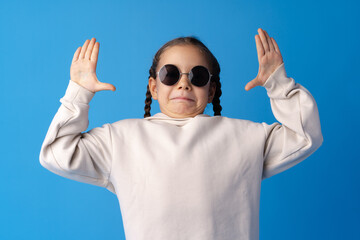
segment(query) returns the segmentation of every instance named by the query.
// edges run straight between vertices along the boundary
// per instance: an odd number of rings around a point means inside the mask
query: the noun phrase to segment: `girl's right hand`
[[[87,89],[94,93],[103,90],[110,90],[115,91],[116,89],[114,85],[107,83],[103,83],[98,80],[96,74],[96,68],[99,50],[99,42],[94,42],[97,40],[93,37],[90,41],[87,39],[82,47],[79,47],[76,51],[73,58],[70,70],[70,74],[71,80],[82,86]]]

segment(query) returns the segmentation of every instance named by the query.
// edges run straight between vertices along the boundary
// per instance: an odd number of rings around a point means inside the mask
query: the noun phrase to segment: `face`
[[[170,117],[177,118],[195,117],[195,116],[204,112],[204,110],[208,103],[211,103],[214,96],[216,87],[214,83],[208,82],[204,87],[198,87],[191,84],[187,74],[182,74],[180,80],[175,84],[171,86],[168,86],[160,82],[158,74],[156,79],[149,77],[149,86],[153,99],[158,100],[161,112]],[[162,53],[156,71],[157,73],[164,64],[172,64],[177,66],[182,73],[189,73],[194,66],[201,65],[211,70],[205,58],[198,48],[192,45],[178,45],[170,47]]]

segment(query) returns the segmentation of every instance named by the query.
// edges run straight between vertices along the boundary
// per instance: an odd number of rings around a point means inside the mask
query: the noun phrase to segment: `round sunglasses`
[[[212,75],[206,67],[199,65],[192,68],[189,73],[181,73],[180,71],[175,65],[171,64],[167,64],[162,67],[161,68],[157,73],[159,76],[161,82],[166,85],[171,86],[177,83],[180,79],[182,74],[187,74],[189,79],[193,85],[197,86],[198,87],[202,87],[206,85],[210,80],[213,75]]]

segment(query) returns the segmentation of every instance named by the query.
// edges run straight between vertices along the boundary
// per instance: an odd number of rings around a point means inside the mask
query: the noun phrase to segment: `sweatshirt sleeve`
[[[61,176],[74,180],[107,188],[111,192],[115,193],[114,188],[109,179],[111,170],[112,156],[111,124],[105,124],[101,127],[94,128],[87,132],[83,132],[88,128],[89,122],[88,117],[89,103],[95,94],[71,80],[70,80],[64,97],[60,99],[61,104],[51,123],[42,145],[39,158],[41,165],[50,171]]]
[[[284,171],[304,160],[317,150],[321,146],[323,141],[318,110],[315,100],[308,90],[301,85],[295,82],[294,79],[287,77],[283,62],[267,80],[263,86],[266,90],[270,100],[272,110],[275,117],[280,123],[276,122],[270,125],[262,122],[265,132],[265,145],[263,154],[264,158],[262,179],[268,178],[274,175]]]

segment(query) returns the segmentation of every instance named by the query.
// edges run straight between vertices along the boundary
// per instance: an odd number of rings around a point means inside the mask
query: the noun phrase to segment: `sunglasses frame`
[[[211,79],[212,75],[207,67],[200,65],[199,65],[192,67],[189,73],[184,73],[180,72],[180,70],[176,65],[172,64],[166,64],[162,66],[159,70],[159,72],[156,72],[158,78],[160,72],[166,65],[170,65],[175,66],[178,71],[180,74],[178,79],[174,84],[170,85],[164,84],[161,80],[159,76],[159,78],[160,82],[167,86],[172,86],[178,83],[181,78],[181,75],[184,74],[188,75],[188,79],[189,77],[189,76],[191,72],[194,68],[199,66],[203,67],[207,70],[209,74],[209,78],[205,85],[201,86],[197,86],[193,84],[191,80],[189,79],[192,85],[196,86],[197,87],[203,87],[207,85]]]

